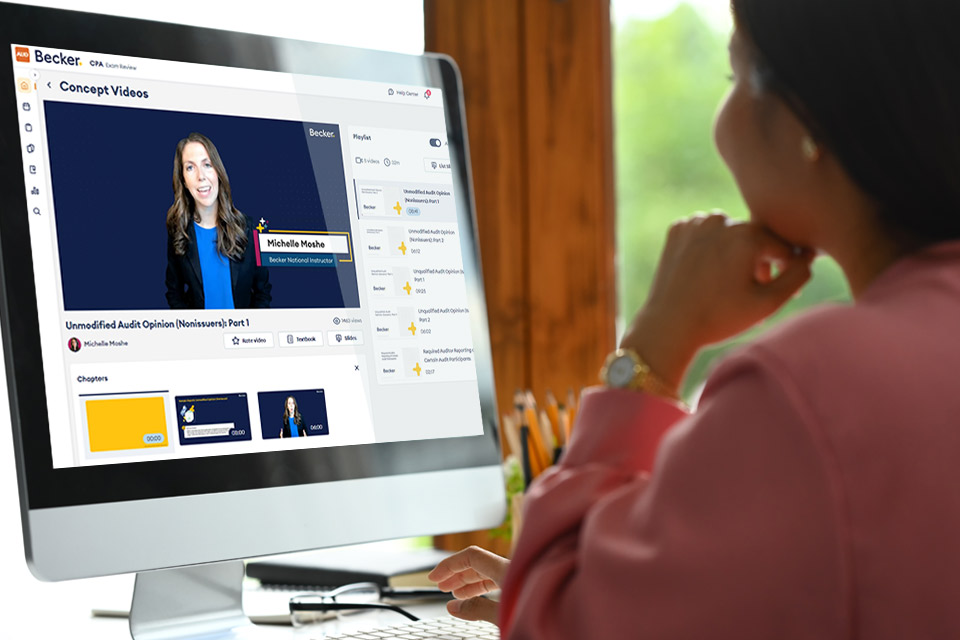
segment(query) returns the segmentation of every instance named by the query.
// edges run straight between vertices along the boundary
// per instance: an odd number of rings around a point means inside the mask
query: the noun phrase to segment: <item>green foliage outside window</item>
[[[683,4],[665,18],[649,21],[634,20],[614,27],[614,101],[616,165],[619,322],[624,328],[645,300],[670,222],[698,211],[721,209],[736,218],[747,219],[747,211],[735,184],[713,146],[712,128],[715,111],[729,86],[729,67],[726,47],[729,34],[711,27],[692,7]],[[818,258],[813,265],[814,276],[800,294],[765,323],[723,344],[704,350],[692,365],[682,392],[687,398],[699,388],[717,358],[746,339],[809,306],[826,301],[847,302],[851,297],[838,265],[828,258]]]

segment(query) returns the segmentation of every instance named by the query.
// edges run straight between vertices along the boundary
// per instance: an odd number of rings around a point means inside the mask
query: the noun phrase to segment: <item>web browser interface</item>
[[[66,467],[478,435],[483,431],[462,255],[468,232],[458,224],[441,89],[48,49],[27,44],[12,46],[47,407],[53,466]]]

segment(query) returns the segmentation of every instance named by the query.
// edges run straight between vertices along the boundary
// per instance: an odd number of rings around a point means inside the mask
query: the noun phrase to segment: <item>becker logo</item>
[[[35,49],[34,54],[35,62],[71,66],[81,66],[82,64],[79,57],[59,52],[54,54],[46,53],[39,49]]]
[[[16,62],[23,63],[30,63],[30,50],[26,47],[21,47],[17,46],[19,47],[15,47],[15,58]]]

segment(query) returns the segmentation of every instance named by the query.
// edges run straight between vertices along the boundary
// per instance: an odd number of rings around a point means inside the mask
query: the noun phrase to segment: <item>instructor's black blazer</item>
[[[188,229],[189,240],[184,255],[177,255],[174,250],[172,239],[168,237],[168,263],[166,273],[167,300],[170,308],[204,309],[205,304],[201,269],[198,252],[194,224],[189,224]],[[252,220],[244,215],[246,222],[247,246],[240,260],[230,260],[230,268],[234,306],[238,309],[249,308],[268,308],[272,299],[268,268],[256,265]]]
[[[283,421],[281,431],[281,438],[288,438],[292,436],[291,431],[288,419]],[[306,428],[301,418],[301,422],[295,422],[299,436],[308,436]]]

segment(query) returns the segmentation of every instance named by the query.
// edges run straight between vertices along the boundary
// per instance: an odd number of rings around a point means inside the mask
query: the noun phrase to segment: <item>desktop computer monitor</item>
[[[184,584],[216,582],[217,564],[260,555],[494,526],[505,513],[492,374],[459,76],[452,60],[436,55],[410,56],[60,10],[0,4],[0,31],[8,60],[0,65],[0,253],[3,336],[28,565],[37,577],[54,580],[139,571],[134,618],[166,629],[177,612],[157,604],[167,590],[201,603]]]

